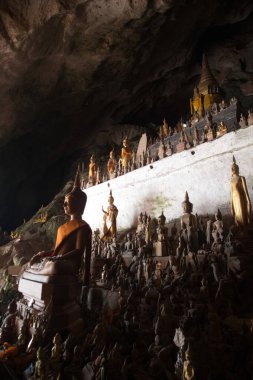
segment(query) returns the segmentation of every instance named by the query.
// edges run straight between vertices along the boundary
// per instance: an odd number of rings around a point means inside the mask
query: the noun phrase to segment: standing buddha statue
[[[109,159],[107,163],[107,168],[109,179],[114,179],[116,177],[117,165],[117,160],[115,159],[115,155],[114,148],[110,153]]]
[[[92,155],[90,158],[89,168],[88,183],[88,187],[93,186],[96,184],[97,178],[97,172],[98,168],[96,162],[95,155]]]
[[[116,221],[118,213],[118,209],[117,208],[114,204],[114,199],[112,195],[112,191],[110,189],[110,194],[108,200],[109,205],[108,206],[106,211],[102,208],[104,215],[103,233],[102,240],[107,241],[111,241],[117,234],[117,221]]]
[[[234,218],[236,226],[242,228],[250,223],[251,209],[251,203],[248,191],[245,177],[239,175],[239,167],[236,163],[234,156],[233,158],[232,171],[231,184],[230,182],[231,188],[231,212]]]
[[[121,152],[122,165],[124,173],[128,172],[127,171],[128,166],[130,161],[131,161],[133,154],[132,150],[129,146],[129,141],[127,137],[123,140],[123,146]]]

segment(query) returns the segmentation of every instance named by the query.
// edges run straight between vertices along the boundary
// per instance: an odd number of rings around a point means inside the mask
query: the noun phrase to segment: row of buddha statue
[[[127,136],[123,141],[120,158],[117,160],[114,149],[110,152],[107,167],[106,174],[101,175],[100,167],[97,163],[96,158],[94,154],[90,157],[88,180],[85,184],[84,166],[82,170],[82,189],[87,188],[115,178],[125,174],[141,167],[151,164],[155,161],[170,156],[175,153],[179,153],[184,150],[192,148],[199,144],[219,138],[228,133],[230,129],[222,119],[218,124],[213,121],[213,117],[211,112],[207,112],[205,118],[206,122],[202,131],[197,128],[195,123],[190,121],[184,124],[182,120],[176,124],[175,128],[171,128],[164,117],[163,124],[159,129],[158,138],[154,143],[150,142],[143,152],[137,158],[137,151],[131,148]],[[247,120],[243,114],[241,114],[238,127],[243,128],[253,124],[253,113],[249,110]],[[159,143],[158,149],[155,147]]]

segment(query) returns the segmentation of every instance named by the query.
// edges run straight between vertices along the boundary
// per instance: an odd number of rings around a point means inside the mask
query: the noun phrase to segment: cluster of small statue
[[[11,301],[1,321],[0,339],[2,346],[0,358],[8,366],[13,366],[23,379],[48,379],[119,380],[143,379],[158,380],[195,380],[208,378],[214,380],[249,379],[252,373],[253,343],[253,321],[252,317],[253,303],[252,289],[253,273],[253,261],[249,241],[252,245],[251,205],[245,178],[239,175],[239,167],[234,158],[232,166],[231,189],[231,211],[234,222],[225,222],[219,209],[213,218],[195,215],[187,191],[183,203],[180,223],[174,222],[171,227],[166,226],[166,218],[163,212],[156,220],[145,212],[139,214],[136,230],[127,233],[124,242],[117,237],[117,211],[111,191],[108,201],[108,208],[104,211],[106,227],[101,234],[97,229],[92,235],[91,294],[88,301],[83,298],[82,310],[85,326],[82,334],[64,336],[66,332],[57,332],[49,341],[45,333],[53,311],[49,307],[41,314],[33,314],[33,299],[25,308],[25,312],[20,313],[15,300]],[[64,209],[73,218],[59,230],[66,234],[58,247],[72,249],[70,243],[74,233],[82,232],[88,242],[90,230],[81,217],[86,200],[80,192],[80,181],[76,180],[72,191],[66,196]],[[96,307],[97,300],[91,296],[104,289],[114,297],[114,306],[101,308]],[[17,314],[24,316],[17,335],[15,336]],[[72,260],[67,252],[58,253],[55,248],[53,258],[68,256],[68,260]],[[29,339],[29,330],[32,326],[33,333]]]

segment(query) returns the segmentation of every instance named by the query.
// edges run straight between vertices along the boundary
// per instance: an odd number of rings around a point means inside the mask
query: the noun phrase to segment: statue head
[[[93,153],[92,156],[90,158],[90,163],[95,163],[95,156]]]
[[[75,214],[82,215],[86,204],[87,198],[86,194],[81,190],[80,177],[79,168],[78,168],[75,179],[73,187],[70,193],[69,193],[65,196],[64,205],[64,210],[67,215],[71,215]]]
[[[162,213],[158,218],[158,224],[164,226],[166,219],[166,217],[164,215],[163,210]]]
[[[182,206],[184,213],[191,213],[193,209],[193,205],[189,200],[188,192],[186,191],[185,195],[185,199],[182,203]]]
[[[112,195],[112,190],[110,190],[110,194],[108,200],[109,204],[113,204],[114,200],[113,196]]]
[[[115,153],[113,148],[110,152],[110,153],[109,157],[114,159],[115,157]]]
[[[232,174],[240,175],[239,174],[239,167],[236,163],[235,157],[233,155],[233,163],[231,168],[232,172]]]
[[[215,215],[215,219],[218,220],[222,220],[222,215],[220,210],[218,207],[217,213]]]

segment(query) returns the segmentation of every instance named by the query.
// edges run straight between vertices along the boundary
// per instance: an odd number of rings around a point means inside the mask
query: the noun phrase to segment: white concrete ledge
[[[163,159],[112,180],[85,190],[88,198],[87,204],[84,214],[84,219],[90,224],[93,229],[101,227],[103,217],[101,209],[102,205],[106,208],[110,189],[112,189],[115,205],[119,208],[118,221],[118,229],[130,228],[136,225],[138,213],[145,211],[153,217],[160,216],[162,209],[168,221],[177,218],[181,215],[181,203],[184,199],[185,190],[188,191],[190,199],[194,206],[194,211],[199,214],[214,213],[219,206],[223,212],[228,213],[230,197],[230,183],[232,159],[233,154],[240,168],[240,174],[246,177],[251,200],[253,200],[253,125],[235,132],[231,132],[216,140],[202,144],[196,147]]]

